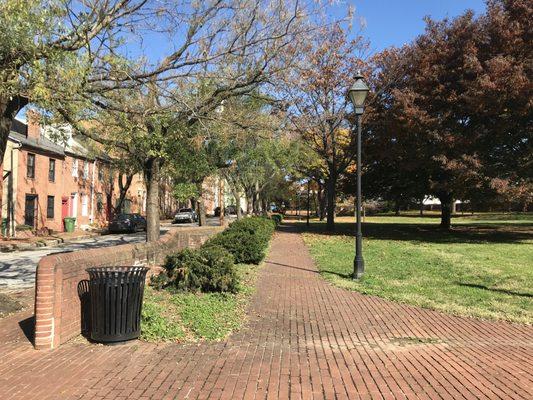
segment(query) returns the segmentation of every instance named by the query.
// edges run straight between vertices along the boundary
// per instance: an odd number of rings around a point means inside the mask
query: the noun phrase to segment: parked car
[[[145,218],[139,214],[133,213],[122,213],[116,215],[109,223],[108,228],[109,233],[123,232],[131,232],[146,231],[147,224]]]
[[[173,223],[188,222],[190,222],[189,223],[198,221],[198,217],[196,212],[193,209],[189,208],[182,208],[175,214],[174,218]]]
[[[237,214],[237,210],[235,206],[229,206],[225,208],[225,215],[235,215]],[[214,216],[220,216],[220,207],[216,207],[214,211]],[[243,211],[241,207],[241,214],[243,214]]]

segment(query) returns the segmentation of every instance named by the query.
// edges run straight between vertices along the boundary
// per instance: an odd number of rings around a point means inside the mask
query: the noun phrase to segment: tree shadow
[[[287,264],[279,263],[267,260],[266,259],[266,264],[268,264],[286,267],[288,268],[301,270],[303,271],[315,273],[318,273],[318,271],[314,269],[304,268]]]
[[[522,243],[527,240],[533,239],[533,224],[524,223],[518,224],[467,224],[454,226],[450,231],[442,230],[438,224],[392,223],[367,222],[362,224],[363,237],[372,239],[381,240],[411,241],[441,243],[471,243],[475,244],[488,243]],[[355,223],[337,222],[335,226],[335,231],[331,232],[327,231],[325,223],[312,223],[308,228],[304,222],[294,222],[300,231],[329,236],[355,236]]]
[[[501,293],[513,296],[524,297],[529,298],[533,298],[533,294],[529,293],[515,292],[510,290],[504,289],[491,288],[484,285],[461,282],[456,282],[456,284],[460,286],[473,288],[485,290],[495,292]]]

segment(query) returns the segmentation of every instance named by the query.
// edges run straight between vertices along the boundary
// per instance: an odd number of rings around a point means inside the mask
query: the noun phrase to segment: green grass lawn
[[[141,334],[141,339],[148,341],[180,341],[219,340],[224,338],[242,326],[246,319],[245,309],[253,292],[259,266],[238,264],[236,266],[240,280],[240,287],[238,293],[234,294],[214,293],[172,293],[168,290],[156,291],[150,287],[146,287],[142,313]]]
[[[351,277],[354,253],[353,218],[339,217],[336,232],[332,234],[325,232],[325,224],[314,221],[303,237],[326,280],[344,288],[397,301],[456,314],[489,319],[499,319],[528,324],[533,324],[533,214],[491,214],[467,215],[452,219],[455,228],[450,232],[443,232],[438,227],[438,219],[434,215],[422,217],[412,214],[398,217],[390,215],[367,217],[363,226],[364,243],[365,275],[360,281],[353,281]],[[304,223],[299,223],[302,229],[306,229]]]

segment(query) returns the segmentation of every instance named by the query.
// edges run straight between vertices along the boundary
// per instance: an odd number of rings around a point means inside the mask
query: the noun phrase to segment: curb
[[[12,252],[33,250],[39,248],[49,247],[53,247],[60,244],[74,242],[80,240],[94,237],[103,235],[100,233],[96,233],[92,234],[87,234],[73,238],[68,239],[64,239],[59,237],[54,237],[51,239],[45,239],[30,243],[11,244],[4,244],[0,243],[0,252],[5,253]]]

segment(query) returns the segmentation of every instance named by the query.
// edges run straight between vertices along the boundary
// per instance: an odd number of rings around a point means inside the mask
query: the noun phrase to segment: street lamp
[[[356,240],[353,279],[358,279],[362,277],[364,273],[364,262],[362,254],[362,242],[361,219],[361,121],[364,110],[364,103],[368,93],[369,89],[364,80],[360,72],[358,72],[355,77],[355,81],[351,88],[348,91],[348,95],[353,105],[356,116],[357,130],[357,143],[356,198]]]

